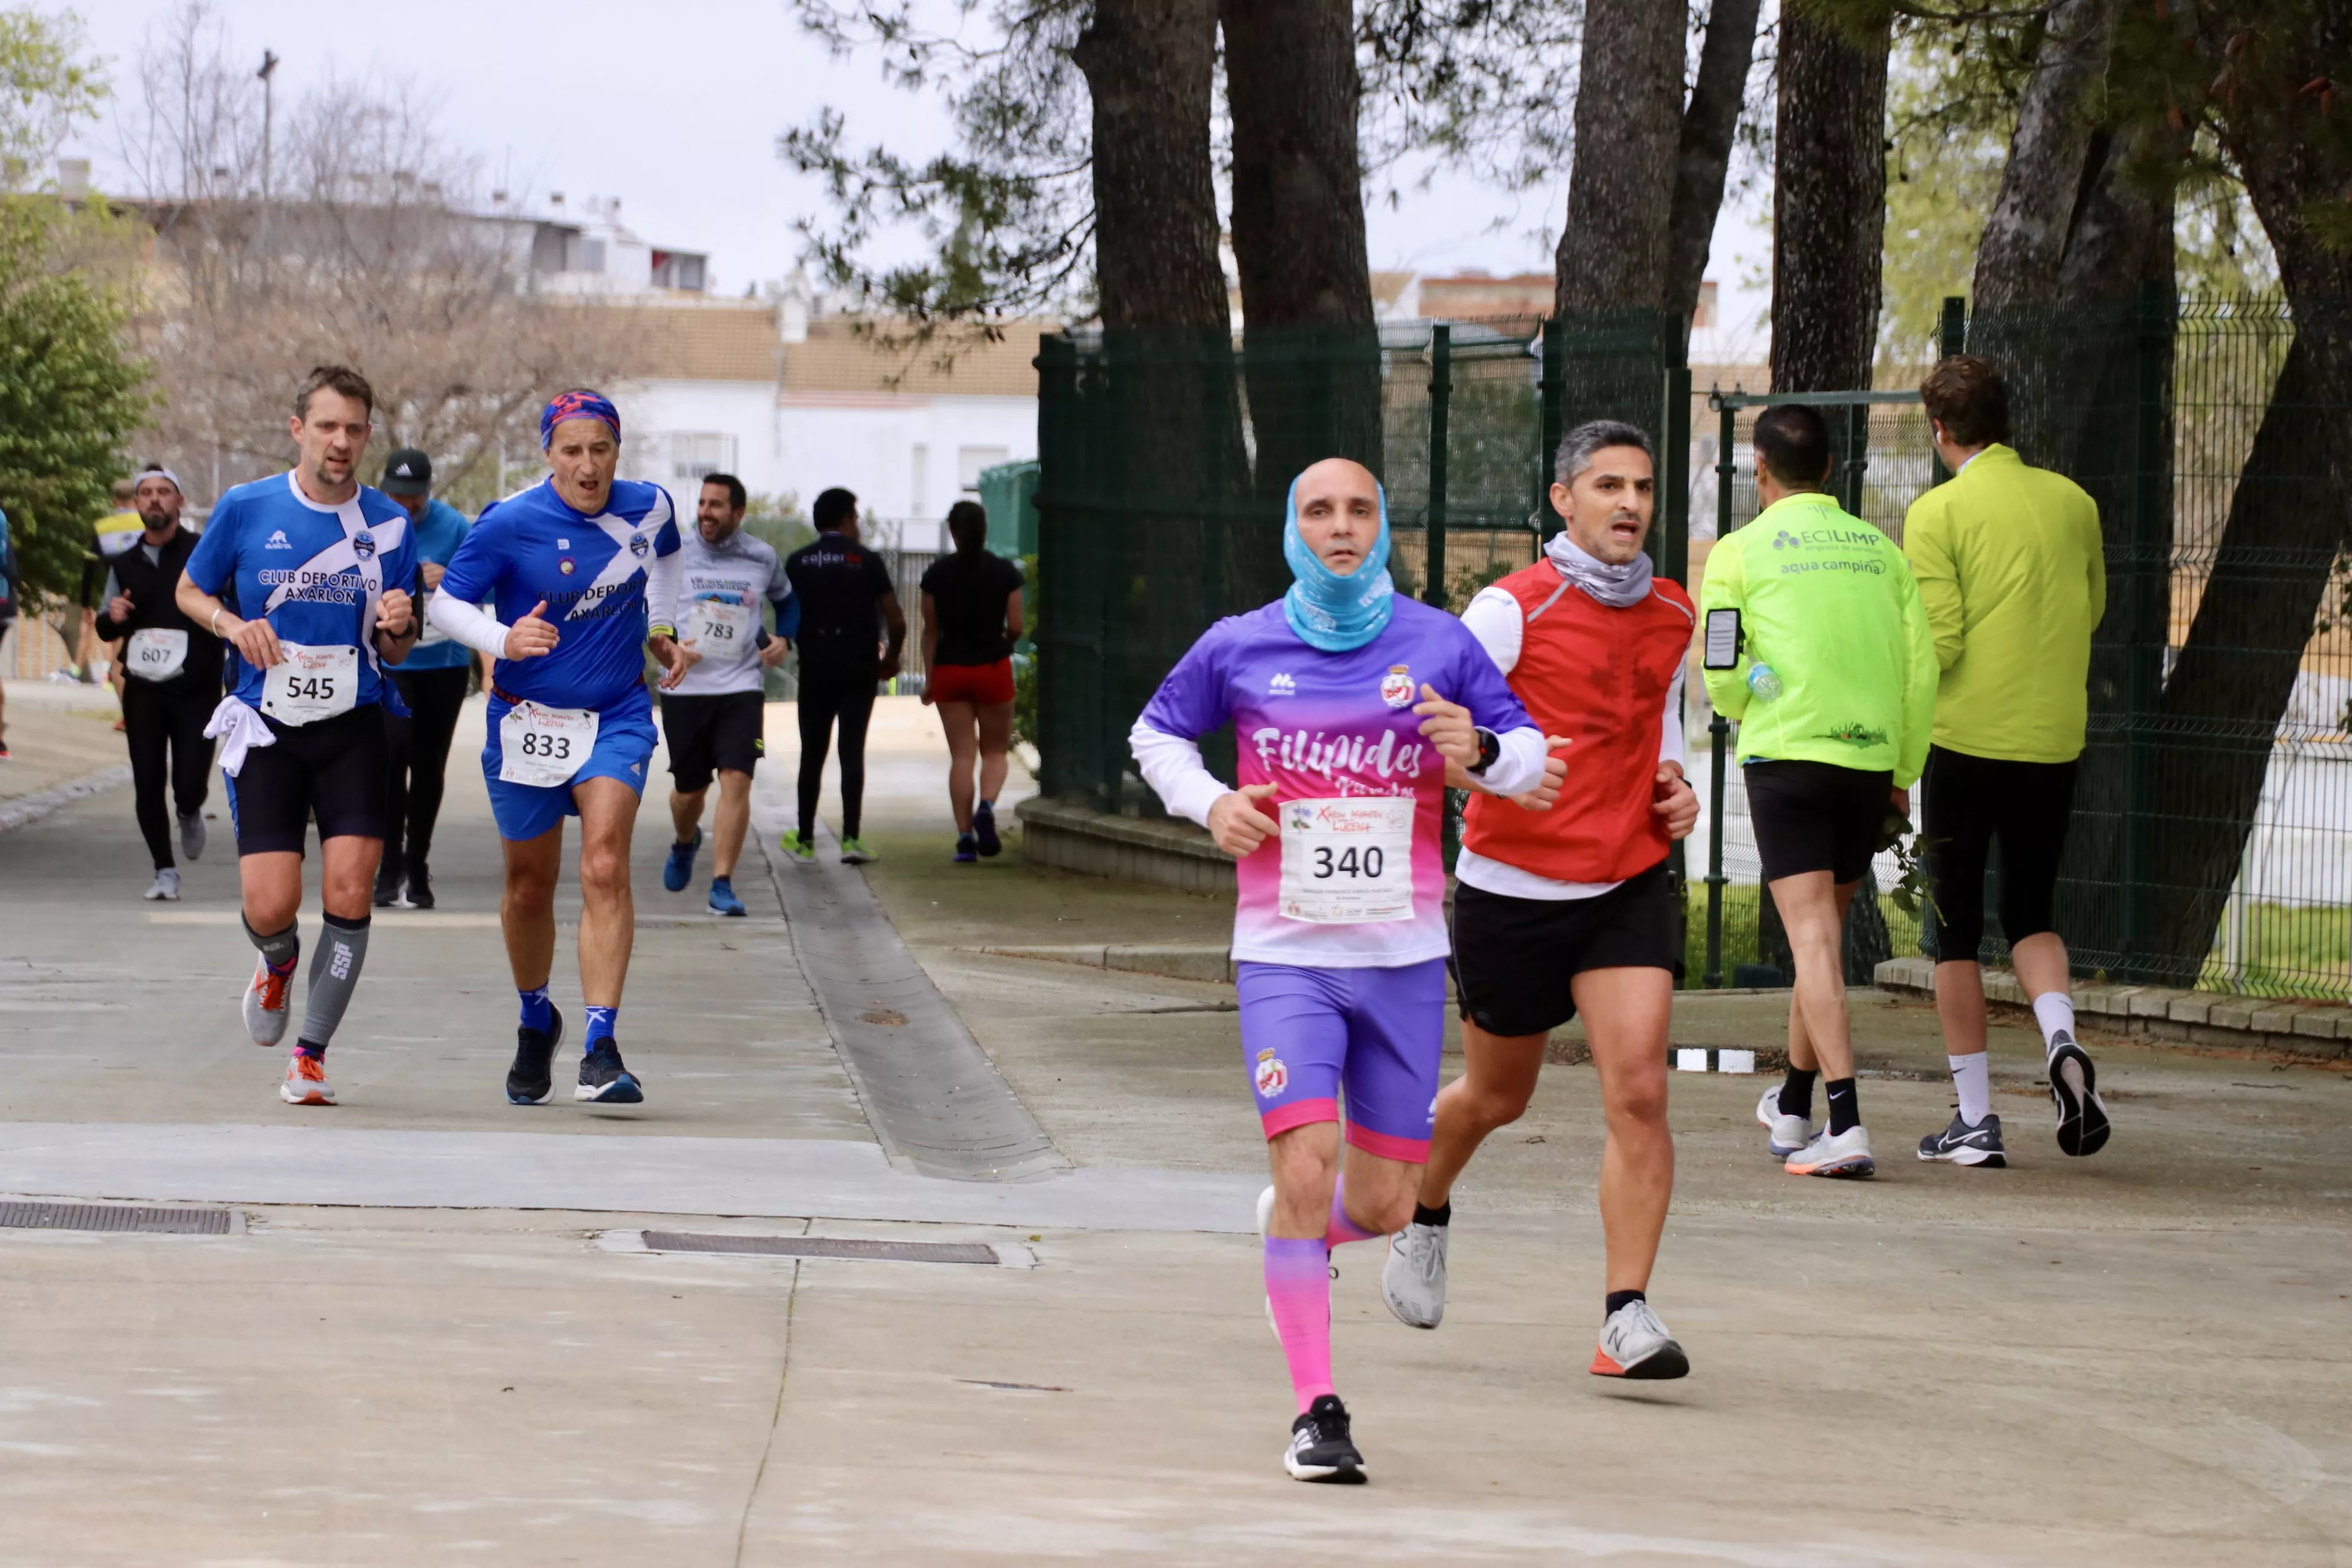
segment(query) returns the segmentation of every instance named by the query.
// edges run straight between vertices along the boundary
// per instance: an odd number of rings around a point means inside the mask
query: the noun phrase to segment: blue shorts
[[[657,739],[650,699],[642,697],[624,707],[600,714],[597,737],[590,756],[566,785],[536,786],[503,782],[500,721],[513,706],[492,695],[488,705],[487,736],[481,762],[499,837],[510,842],[535,839],[561,824],[564,816],[580,815],[572,791],[580,782],[599,776],[617,779],[641,796]]]
[[[1348,1142],[1378,1156],[1416,1163],[1427,1163],[1444,1043],[1446,973],[1444,958],[1389,968],[1318,968],[1246,962],[1238,965],[1237,984],[1244,1055],[1265,1134],[1269,1139],[1297,1125],[1341,1120],[1339,1098],[1344,1089]]]

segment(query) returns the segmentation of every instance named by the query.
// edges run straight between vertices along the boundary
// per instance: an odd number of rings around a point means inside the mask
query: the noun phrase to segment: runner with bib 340
[[[1143,775],[1171,812],[1202,824],[1238,864],[1234,939],[1243,1047],[1274,1175],[1258,1208],[1268,1309],[1289,1366],[1298,1412],[1284,1464],[1299,1480],[1360,1481],[1365,1468],[1330,1377],[1328,1249],[1403,1228],[1428,1152],[1444,1030],[1446,934],[1441,839],[1446,763],[1456,763],[1505,794],[1519,794],[1545,779],[1545,742],[1476,638],[1453,616],[1394,595],[1386,567],[1390,541],[1382,489],[1361,465],[1336,458],[1312,465],[1293,482],[1284,548],[1296,582],[1284,599],[1212,626],[1166,679],[1129,735]],[[1237,741],[1240,788],[1229,788],[1203,766],[1197,738],[1232,721]],[[1340,1173],[1340,1099],[1344,1089],[1348,1153]]]
[[[229,687],[205,733],[226,738],[220,758],[237,843],[246,931],[261,956],[243,1005],[246,1025],[257,1045],[277,1046],[289,1024],[290,983],[300,948],[298,922],[306,836],[314,816],[321,846],[324,934],[309,971],[306,1017],[279,1092],[289,1104],[333,1104],[323,1059],[364,966],[371,921],[370,894],[382,849],[386,763],[383,706],[398,698],[379,663],[398,663],[418,635],[409,591],[416,575],[408,518],[395,501],[356,482],[356,465],[372,432],[373,389],[354,370],[331,365],[315,369],[297,392],[289,428],[300,458],[289,474],[233,488],[220,499],[177,584],[180,613],[232,648]]]
[[[643,663],[647,644],[674,677],[688,665],[669,619],[677,596],[679,536],[670,496],[656,484],[615,479],[620,437],[618,412],[601,394],[578,389],[556,395],[541,416],[550,479],[486,509],[466,536],[428,608],[433,623],[467,646],[496,656],[482,763],[506,860],[502,925],[521,1010],[517,1051],[505,1088],[512,1104],[541,1104],[552,1091],[551,1062],[565,1028],[548,994],[555,938],[553,901],[566,816],[582,819],[579,874],[583,903],[578,951],[587,1036],[574,1098],[606,1103],[639,1103],[643,1086],[625,1067],[614,1035],[635,934],[629,858],[634,823],[656,737]]]

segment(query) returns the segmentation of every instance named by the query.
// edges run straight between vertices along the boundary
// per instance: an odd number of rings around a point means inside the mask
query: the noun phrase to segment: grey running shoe
[[[1295,1419],[1290,1444],[1284,1457],[1285,1468],[1295,1479],[1341,1484],[1361,1483],[1365,1479],[1363,1459],[1351,1440],[1349,1415],[1336,1394],[1318,1395],[1307,1413]]]
[[[1791,1174],[1853,1178],[1872,1177],[1875,1172],[1866,1130],[1858,1125],[1835,1137],[1825,1131],[1787,1160],[1783,1170]]]
[[[1926,1136],[1917,1146],[1920,1160],[1992,1168],[2004,1168],[2006,1163],[1999,1116],[1989,1113],[1982,1122],[1972,1128],[1956,1113],[1951,1122],[1941,1133]]]
[[[271,971],[266,959],[257,957],[256,974],[243,999],[243,1019],[256,1045],[273,1047],[280,1042],[289,1021],[291,969],[282,974]]]
[[[1595,1375],[1654,1380],[1680,1378],[1688,1374],[1689,1363],[1682,1347],[1671,1336],[1645,1300],[1637,1300],[1622,1306],[1605,1320],[1590,1372]]]
[[[207,841],[207,830],[203,815],[200,811],[196,813],[179,816],[178,820],[181,850],[184,858],[193,862],[199,860]]]
[[[1381,1294],[1392,1315],[1407,1326],[1433,1331],[1441,1322],[1446,1299],[1449,1226],[1412,1223],[1391,1237],[1381,1276]]]
[[[2057,1140],[2063,1152],[2070,1156],[2086,1156],[2097,1152],[2108,1140],[2111,1128],[2102,1102],[2095,1092],[2095,1070],[2090,1058],[2066,1030],[2057,1034],[2048,1059],[2050,1091],[2058,1111]]]
[[[1809,1119],[1783,1113],[1780,1108],[1780,1088],[1776,1086],[1766,1089],[1757,1108],[1757,1120],[1768,1130],[1768,1150],[1773,1157],[1784,1160],[1802,1151],[1818,1135],[1815,1124]]]
[[[156,869],[152,886],[142,894],[142,898],[149,900],[178,901],[181,898],[181,882],[178,871],[172,867]]]

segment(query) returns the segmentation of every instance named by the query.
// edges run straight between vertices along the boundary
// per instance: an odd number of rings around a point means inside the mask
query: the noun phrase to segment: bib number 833
[[[572,756],[572,739],[569,735],[551,734],[526,729],[520,739],[520,750],[524,756],[556,762],[570,761]]]
[[[1329,846],[1317,846],[1313,850],[1315,864],[1312,875],[1318,879],[1327,879],[1334,877],[1380,879],[1383,873],[1385,859],[1383,849],[1377,846],[1350,847],[1336,853]]]

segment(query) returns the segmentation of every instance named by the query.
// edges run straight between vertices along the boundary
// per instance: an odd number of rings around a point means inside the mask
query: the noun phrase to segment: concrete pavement
[[[1344,1492],[1296,1486],[1278,1472],[1288,1389],[1264,1318],[1246,1205],[1263,1173],[1227,986],[985,955],[987,944],[1214,940],[1227,915],[1212,901],[994,863],[951,868],[929,715],[899,701],[879,718],[868,883],[925,971],[1074,1171],[1047,1183],[930,1183],[888,1169],[796,962],[777,900],[738,873],[752,919],[719,923],[657,883],[667,813],[650,790],[635,857],[641,933],[620,1034],[650,1093],[639,1112],[499,1102],[513,1005],[495,928],[496,847],[465,737],[436,868],[441,911],[381,918],[367,981],[330,1062],[347,1104],[305,1114],[270,1098],[281,1059],[240,1041],[233,1001],[248,967],[225,834],[170,910],[137,900],[147,878],[125,791],[73,804],[0,841],[0,1192],[236,1202],[246,1230],[216,1238],[0,1231],[0,1563],[766,1563],[844,1561],[1557,1561],[1636,1563],[2352,1563],[2352,1076],[2095,1043],[2119,1133],[2092,1162],[2056,1154],[2023,1030],[1996,1040],[1996,1089],[2017,1168],[1991,1173],[1917,1165],[1905,1146],[1949,1115],[1931,1013],[1916,1005],[1857,1005],[1864,1105],[1885,1173],[1867,1185],[1789,1179],[1761,1155],[1755,1078],[1677,1075],[1678,1193],[1653,1296],[1697,1368],[1683,1384],[1623,1387],[1584,1374],[1599,1315],[1598,1102],[1589,1068],[1549,1068],[1528,1119],[1498,1134],[1458,1189],[1452,1305],[1438,1333],[1403,1330],[1378,1302],[1373,1245],[1339,1252],[1335,1354],[1375,1484]],[[723,1232],[992,1240],[1026,1248],[1034,1269],[645,1254],[598,1238],[653,1225]],[[1770,997],[1685,997],[1675,1032],[1689,1044],[1771,1044],[1784,1003]],[[787,809],[792,728],[775,709],[761,813]],[[557,998],[576,1004],[567,929],[559,945]]]

